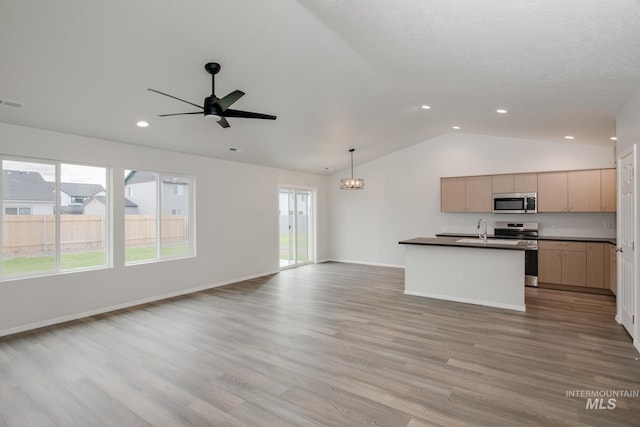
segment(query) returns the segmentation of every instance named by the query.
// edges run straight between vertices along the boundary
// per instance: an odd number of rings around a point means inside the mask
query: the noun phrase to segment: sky
[[[102,167],[96,167],[63,163],[61,166],[61,182],[86,183],[99,184],[106,188],[106,169]],[[51,182],[55,181],[55,164],[23,162],[19,161],[2,160],[3,170],[15,170],[39,172],[45,180]]]

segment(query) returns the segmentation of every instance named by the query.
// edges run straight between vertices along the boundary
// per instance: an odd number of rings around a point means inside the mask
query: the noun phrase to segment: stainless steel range
[[[514,222],[494,222],[494,234],[496,238],[517,239],[526,243],[525,258],[525,286],[538,287],[538,244],[537,240],[539,227],[539,223],[531,222],[522,223]]]

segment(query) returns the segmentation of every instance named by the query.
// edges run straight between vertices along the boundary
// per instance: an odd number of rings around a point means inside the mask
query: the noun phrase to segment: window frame
[[[2,266],[4,259],[3,253],[4,247],[0,248],[0,282],[26,278],[31,278],[105,269],[113,267],[113,235],[112,231],[113,225],[112,200],[112,177],[113,169],[110,165],[94,164],[56,159],[46,159],[31,157],[15,156],[0,154],[0,207],[0,219],[5,213],[3,186],[4,174],[4,161],[30,163],[53,166],[55,175],[53,183],[55,195],[52,215],[54,219],[55,233],[54,248],[55,246],[54,269],[8,274],[4,273]],[[104,241],[105,263],[100,265],[67,269],[61,269],[61,259],[62,255],[61,248],[61,204],[62,198],[61,181],[63,165],[72,166],[78,166],[104,169],[105,175],[105,190],[106,194],[105,201],[104,226]],[[4,221],[0,220],[0,241],[3,234]],[[28,207],[30,216],[33,212],[32,207]],[[20,206],[17,215],[26,215],[20,213]]]
[[[123,238],[125,254],[124,259],[124,263],[125,267],[151,263],[182,259],[192,258],[196,257],[196,247],[195,238],[196,234],[195,211],[195,175],[182,172],[171,172],[139,168],[124,168],[125,174],[123,178],[123,192],[133,199],[132,193],[139,194],[140,188],[134,191],[131,186],[127,187],[125,180],[132,171],[148,173],[155,175],[155,209],[156,221],[155,258],[136,261],[126,261],[126,225],[123,230]],[[187,253],[175,255],[162,255],[162,224],[163,180],[162,178],[167,176],[184,178],[187,181],[181,185],[184,189],[185,184],[187,188],[181,195],[171,193],[180,197],[187,196],[187,208],[188,212],[187,219]],[[126,222],[126,213],[123,211],[123,216]]]

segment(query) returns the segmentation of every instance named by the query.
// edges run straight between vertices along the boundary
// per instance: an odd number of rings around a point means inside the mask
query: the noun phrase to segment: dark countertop
[[[455,236],[433,237],[435,238],[422,237],[401,241],[398,244],[417,245],[444,246],[477,248],[498,249],[518,250],[523,251],[526,249],[526,244],[522,243],[515,245],[507,245],[496,243],[484,243],[480,242],[476,243],[463,243],[456,241],[461,238],[470,237],[477,237],[477,235],[466,235]]]
[[[553,236],[539,236],[536,238],[526,238],[529,240],[538,240],[561,241],[586,242],[597,242],[608,243],[616,245],[616,239],[614,238],[581,237]],[[459,238],[472,237],[476,237],[479,235],[476,233],[439,233],[435,235],[438,237],[452,237]],[[502,236],[488,235],[488,238],[522,239],[521,238]]]

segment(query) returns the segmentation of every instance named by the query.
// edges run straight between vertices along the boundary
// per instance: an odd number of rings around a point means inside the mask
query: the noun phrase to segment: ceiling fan
[[[148,90],[186,103],[201,109],[202,111],[168,114],[159,115],[159,117],[182,115],[204,114],[205,118],[216,118],[219,125],[224,128],[230,127],[226,117],[249,118],[258,119],[275,120],[276,116],[266,114],[237,110],[228,108],[246,93],[239,90],[235,90],[222,98],[218,98],[215,94],[215,75],[220,71],[221,67],[219,63],[210,62],[205,65],[205,70],[212,75],[212,90],[211,95],[205,98],[203,106],[198,105],[163,92],[149,88]]]

